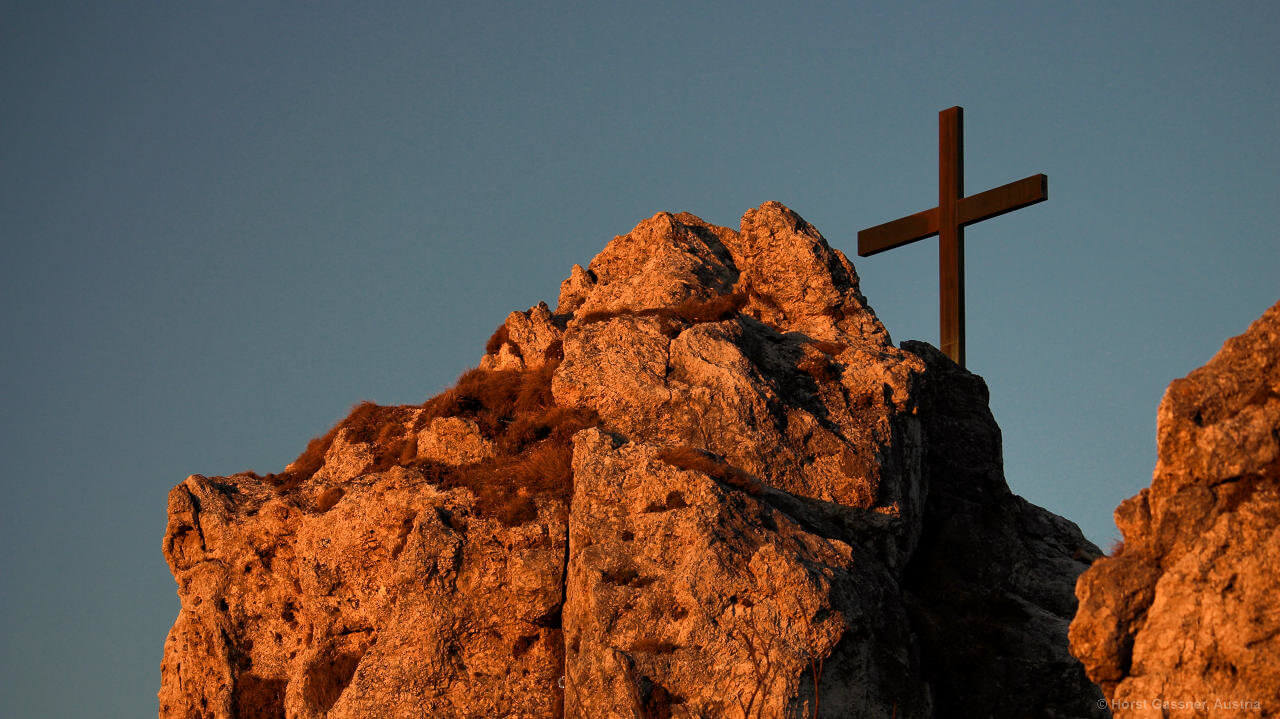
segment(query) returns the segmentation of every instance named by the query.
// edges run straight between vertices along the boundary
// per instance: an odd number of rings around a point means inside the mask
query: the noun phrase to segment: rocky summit
[[[441,395],[406,407],[362,404],[278,475],[190,476],[170,492],[164,552],[178,585],[182,608],[165,642],[159,714],[165,718],[532,717],[1103,717],[1102,694],[1067,650],[1075,580],[1100,553],[1073,524],[1012,494],[1002,474],[1001,434],[989,410],[986,384],[923,342],[894,344],[861,293],[853,265],[802,218],[776,202],[746,212],[738,230],[711,225],[692,215],[660,213],[613,240],[584,268],[574,265],[554,310],[544,304],[510,315],[490,340],[477,366]],[[1223,419],[1204,410],[1203,433]],[[1234,512],[1257,500],[1241,493]]]
[[[1071,647],[1115,708],[1115,716],[1185,716],[1208,717],[1275,716],[1280,707],[1280,607],[1275,590],[1280,571],[1280,306],[1277,302],[1243,334],[1229,340],[1207,365],[1170,384],[1158,408],[1158,459],[1151,486],[1120,505],[1114,514],[1124,542],[1081,577],[1076,590],[1080,608],[1070,630]]]

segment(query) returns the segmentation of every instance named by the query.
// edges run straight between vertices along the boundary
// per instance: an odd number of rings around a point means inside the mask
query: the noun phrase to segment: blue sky
[[[967,190],[975,192],[1038,172],[1049,174],[1050,201],[967,230],[969,368],[987,378],[1004,438],[1008,481],[1016,492],[1075,521],[1101,545],[1115,538],[1111,509],[1151,480],[1156,405],[1167,383],[1198,366],[1280,297],[1280,146],[1275,137],[1280,108],[1280,6],[1266,2],[840,3],[456,4],[0,3],[0,290],[3,476],[0,594],[6,715],[136,717],[154,712],[163,640],[178,605],[160,550],[167,490],[189,474],[279,469],[358,401],[421,402],[478,360],[484,340],[509,311],[554,298],[569,268],[656,211],[687,211],[735,228],[742,211],[771,199],[786,202],[853,258],[856,231],[935,204],[937,111],[965,106]],[[866,294],[895,339],[937,340],[936,242],[928,241],[856,262]]]

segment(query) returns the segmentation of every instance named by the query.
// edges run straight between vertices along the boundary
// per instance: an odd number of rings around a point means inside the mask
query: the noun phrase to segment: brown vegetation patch
[[[297,487],[309,479],[323,466],[325,457],[340,432],[346,429],[349,441],[357,443],[370,443],[374,445],[374,471],[382,470],[403,463],[402,458],[406,453],[405,441],[409,430],[407,424],[410,412],[417,408],[405,406],[382,406],[366,401],[356,405],[345,418],[332,427],[327,433],[309,441],[305,450],[292,464],[292,470],[268,475],[264,478],[283,492]]]
[[[503,345],[509,343],[509,330],[504,321],[493,333],[487,341],[485,347],[486,354],[495,354],[500,351]],[[518,349],[513,343],[512,348],[518,353]]]
[[[742,470],[730,465],[721,458],[706,451],[685,445],[666,448],[661,451],[659,457],[665,463],[683,469],[699,472],[753,496],[760,495],[764,487],[758,480]]]
[[[492,460],[459,468],[445,478],[442,484],[445,488],[466,487],[476,496],[476,511],[481,516],[494,517],[507,526],[517,526],[537,518],[537,497],[551,497],[567,502],[572,493],[572,448],[566,444],[547,443],[518,455],[499,456]]]
[[[519,371],[496,371],[472,370],[462,375],[455,387],[428,401],[424,406],[428,416],[462,416],[474,420],[485,437],[495,442],[498,454],[490,460],[456,469],[440,478],[444,487],[467,487],[477,498],[477,512],[483,516],[493,516],[511,527],[536,518],[536,499],[548,497],[567,502],[572,493],[572,450],[570,441],[573,433],[599,422],[593,411],[555,406],[550,387],[551,379],[558,363],[549,363],[535,370]]]
[[[348,416],[333,427],[325,434],[309,441],[303,453],[293,462],[294,470],[283,474],[293,475],[299,478],[299,482],[309,478],[323,465],[324,457],[340,430],[349,423],[361,424],[376,406],[370,402],[362,402],[353,407]]]
[[[424,425],[436,417],[462,416],[474,419],[485,438],[496,439],[505,434],[507,425],[518,416],[544,411],[554,406],[550,384],[551,377],[558,364],[547,364],[535,370],[494,370],[472,369],[462,374],[454,387],[430,399],[422,405],[426,411],[418,424]]]
[[[446,488],[467,487],[476,497],[476,514],[514,526],[536,518],[538,498],[552,498],[566,503],[572,493],[571,437],[579,430],[599,423],[594,411],[555,406],[550,381],[559,362],[550,362],[535,370],[470,370],[462,374],[455,386],[415,407],[384,407],[365,401],[322,437],[312,440],[291,471],[266,478],[284,492],[306,482],[323,464],[324,457],[339,432],[346,430],[351,441],[371,444],[376,458],[370,471],[380,471],[395,466],[409,466],[421,472],[430,481]],[[416,457],[416,430],[429,425],[432,419],[455,416],[473,419],[485,437],[493,441],[498,452],[492,459],[461,467],[453,467]],[[323,512],[334,505],[341,496],[328,489],[316,502]],[[409,420],[414,410],[422,410],[411,426]]]

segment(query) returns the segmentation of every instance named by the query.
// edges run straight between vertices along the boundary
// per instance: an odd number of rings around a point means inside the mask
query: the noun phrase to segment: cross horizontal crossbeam
[[[1047,175],[1037,174],[961,199],[959,209],[960,226],[966,226],[1032,205],[1047,199]],[[858,254],[865,257],[931,237],[939,234],[938,219],[938,207],[924,211],[863,230],[858,233]]]

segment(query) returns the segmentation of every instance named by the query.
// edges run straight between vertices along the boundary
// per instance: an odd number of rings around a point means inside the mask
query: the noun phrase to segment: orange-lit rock
[[[852,264],[801,217],[775,202],[746,212],[740,231],[714,226],[686,213],[656,215],[613,241],[585,268],[575,266],[554,312],[544,305],[509,315],[476,370],[422,406],[360,407],[278,476],[190,477],[171,492],[165,552],[178,583],[183,607],[166,643],[160,699],[161,717],[789,717],[992,716],[1099,716],[1099,693],[1066,649],[1074,579],[1098,553],[1074,525],[1011,494],[1002,475],[999,431],[988,409],[986,385],[922,342],[895,346],[861,294]]]
[[[1100,560],[1078,581],[1079,612],[1071,626],[1071,648],[1113,702],[1120,703],[1115,716],[1148,716],[1150,699],[1207,703],[1205,708],[1173,712],[1169,716],[1271,716],[1280,710],[1280,604],[1275,593],[1280,570],[1280,302],[1241,335],[1229,340],[1208,364],[1169,385],[1158,411],[1158,459],[1151,486],[1118,506],[1115,517],[1124,539],[1114,556]]]

